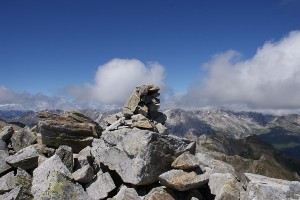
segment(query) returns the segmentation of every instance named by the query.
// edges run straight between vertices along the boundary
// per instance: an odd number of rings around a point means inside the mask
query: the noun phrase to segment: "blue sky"
[[[277,42],[288,36],[291,31],[300,30],[300,0],[207,0],[201,1],[191,0],[187,1],[171,0],[130,0],[126,1],[106,0],[91,1],[73,0],[48,0],[42,1],[34,0],[0,0],[0,60],[1,76],[0,85],[14,95],[26,92],[30,95],[42,93],[48,96],[59,96],[63,93],[68,95],[68,88],[74,87],[84,89],[83,85],[94,85],[99,66],[110,62],[113,58],[128,59],[136,59],[142,62],[148,70],[150,62],[156,62],[164,68],[162,83],[176,94],[185,94],[190,92],[197,82],[197,89],[211,73],[203,64],[213,62],[216,54],[224,53],[232,49],[240,53],[240,61],[251,59],[257,54],[257,50],[269,41]],[[2,102],[14,102],[6,100]]]

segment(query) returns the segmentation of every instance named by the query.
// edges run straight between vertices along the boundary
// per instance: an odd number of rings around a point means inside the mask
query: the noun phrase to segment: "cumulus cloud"
[[[54,97],[50,97],[40,93],[34,95],[27,92],[23,92],[19,93],[9,89],[7,87],[3,86],[0,85],[0,109],[8,109],[27,110],[31,109],[35,110],[56,109],[67,109],[75,107],[70,103],[62,98]]]
[[[123,104],[135,87],[142,84],[152,83],[163,87],[164,71],[164,67],[156,62],[151,62],[146,64],[136,59],[120,59],[116,58],[100,66],[99,67],[96,73],[94,83],[92,84],[86,84],[82,86],[76,87],[70,87],[66,89],[67,93],[70,94],[76,98],[78,102],[83,102],[89,100],[99,102],[104,105],[119,105]]]
[[[203,84],[195,84],[190,87],[187,94],[177,100],[177,105],[198,107],[207,106],[222,106],[234,108],[234,107],[256,109],[295,109],[300,108],[300,31],[294,31],[279,41],[266,42],[262,47],[258,49],[256,53],[252,58],[244,60],[240,60],[240,53],[234,51],[230,51],[214,56],[212,60],[204,66],[209,71],[208,75],[204,80]]]

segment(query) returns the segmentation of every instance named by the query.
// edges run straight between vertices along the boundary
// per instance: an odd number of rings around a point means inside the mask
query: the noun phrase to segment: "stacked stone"
[[[122,107],[122,112],[112,115],[108,116],[105,120],[109,126],[108,130],[113,130],[118,129],[119,126],[124,127],[124,126],[134,128],[134,127],[142,129],[146,129],[163,134],[167,134],[167,129],[164,125],[167,118],[166,115],[159,111],[160,105],[159,92],[160,88],[154,85],[141,85],[135,89],[131,95],[127,100],[123,108]]]

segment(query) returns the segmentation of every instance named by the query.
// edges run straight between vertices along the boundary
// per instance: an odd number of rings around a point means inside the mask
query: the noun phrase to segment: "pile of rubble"
[[[244,184],[236,178],[234,168],[201,152],[196,154],[196,146],[195,142],[168,134],[164,126],[165,116],[159,112],[159,88],[152,85],[144,85],[136,88],[125,104],[120,113],[106,117],[107,126],[105,130],[92,120],[76,111],[68,111],[61,115],[48,112],[40,113],[40,120],[37,126],[31,129],[27,127],[15,132],[12,127],[4,127],[0,133],[0,199],[8,200],[15,199],[58,200],[62,199],[83,200],[97,200],[101,199],[122,200],[180,200],[241,199],[245,200],[254,199],[299,199],[300,191],[300,183],[268,178],[253,174],[245,174],[249,182]]]

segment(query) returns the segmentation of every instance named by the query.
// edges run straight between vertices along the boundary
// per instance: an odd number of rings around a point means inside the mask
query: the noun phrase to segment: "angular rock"
[[[73,155],[72,148],[68,146],[64,145],[62,145],[56,150],[55,154],[57,154],[65,165],[69,170],[71,172],[73,172],[74,163],[73,162]]]
[[[249,182],[247,186],[247,191],[248,199],[270,199],[274,200],[291,199],[299,199],[300,197],[300,182],[294,181],[288,181],[279,179],[271,178],[260,175],[248,173],[245,173],[245,175],[249,180]]]
[[[199,167],[199,161],[197,157],[193,155],[188,152],[186,152],[182,154],[172,163],[171,167],[172,166],[173,168],[185,170],[189,169],[193,169]]]
[[[15,183],[15,179],[14,172],[11,172],[5,175],[0,178],[0,194],[2,194],[11,190],[16,186]]]
[[[33,171],[33,176],[32,187],[31,191],[35,199],[41,199],[46,194],[49,189],[51,183],[49,183],[49,179],[51,172],[59,172],[60,175],[64,175],[64,179],[67,179],[68,176],[70,180],[71,178],[72,180],[72,176],[70,172],[61,160],[59,156],[56,154],[46,160],[39,166]],[[51,174],[55,177],[57,173],[55,173]]]
[[[0,150],[3,150],[8,151],[8,146],[7,145],[5,141],[4,143],[4,141],[0,139]]]
[[[185,191],[198,188],[208,183],[209,176],[206,174],[197,175],[195,172],[186,172],[182,170],[171,170],[160,175],[159,178],[161,184],[169,188],[171,188],[180,191]]]
[[[102,129],[99,124],[98,124],[89,118],[75,111],[70,111],[62,115],[47,115],[43,120],[39,121],[38,125],[40,134],[37,141],[51,147],[57,148],[61,145],[66,145],[72,148],[73,152],[78,153],[79,151],[87,146],[90,146],[94,137],[98,137],[101,135]]]
[[[6,159],[9,155],[7,151],[1,150],[0,151],[0,177],[11,170],[12,170],[12,167],[5,162],[5,157]]]
[[[40,154],[38,153],[34,147],[35,146],[29,146],[17,152],[17,153],[6,158],[5,160],[7,163],[15,168],[21,168],[25,170],[32,169],[36,168],[38,165],[38,158]]]
[[[76,156],[75,158],[74,156],[74,162],[75,170],[77,170],[81,168],[86,165],[92,165],[93,161],[93,159],[91,155],[91,148],[92,147],[88,146],[87,147],[81,150]]]
[[[173,191],[167,188],[163,187],[156,187],[158,188],[154,188],[145,196],[144,200],[175,200],[177,199],[176,196]]]
[[[117,115],[109,115],[103,120],[109,125],[110,125],[117,121],[119,119],[115,116]]]
[[[40,166],[44,161],[48,159],[48,158],[43,155],[40,155],[38,158],[38,166]]]
[[[91,198],[96,200],[101,199],[103,199],[107,197],[109,192],[110,192],[116,188],[116,187],[109,173],[105,172],[107,173],[99,174],[99,175],[95,181],[88,185],[87,186],[86,190],[88,194]]]
[[[124,103],[124,108],[126,108],[130,110],[130,111],[134,113],[140,101],[140,96],[139,92],[135,90],[127,100],[125,104]]]
[[[3,200],[19,200],[23,199],[20,197],[22,196],[21,191],[22,188],[19,186],[17,187],[16,187],[9,192],[7,192],[2,195],[0,195],[0,199]]]
[[[135,189],[133,188],[127,188],[126,186],[122,186],[116,196],[113,197],[112,200],[141,200],[142,198],[138,196],[138,195]]]
[[[19,198],[20,200],[24,200],[33,199],[33,197],[31,193],[32,179],[31,175],[29,174],[24,170],[18,167],[16,177],[15,175],[16,186],[18,186],[22,187],[21,192],[21,196]]]
[[[161,123],[157,123],[155,126],[156,130],[157,128],[158,133],[163,134],[168,134],[169,133],[167,128],[163,125]]]
[[[31,132],[27,129],[25,128],[15,132],[14,133],[11,138],[12,148],[17,152],[24,148],[29,146],[35,143],[36,141],[36,135],[32,132]]]
[[[86,165],[84,166],[73,173],[72,176],[75,181],[81,183],[81,184],[85,184],[90,183],[93,179],[94,175],[94,171],[93,169],[90,165]]]
[[[210,175],[209,180],[209,187],[211,191],[212,194],[216,195],[215,200],[239,200],[240,198],[240,190],[242,189],[237,180],[232,174],[228,173],[224,174],[218,173],[214,173]]]
[[[222,161],[214,159],[214,158],[207,154],[203,153],[197,153],[195,156],[198,158],[200,167],[201,167],[202,171],[212,174],[213,173],[228,173],[235,174],[235,169],[230,165]]]
[[[5,128],[4,126],[0,132],[0,140],[2,140],[6,142],[7,143],[8,143],[14,132],[14,130],[12,126],[5,126]]]
[[[92,154],[95,158],[96,162],[99,166],[101,162],[111,170],[115,170],[121,177],[124,182],[139,185],[146,185],[158,181],[158,176],[164,172],[168,171],[172,162],[180,155],[187,150],[194,154],[195,148],[195,142],[169,135],[162,135],[151,131],[138,129],[134,128],[135,129],[122,129],[106,133],[102,135],[101,139],[94,139],[92,150]]]

